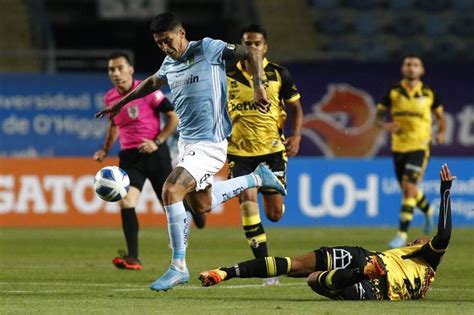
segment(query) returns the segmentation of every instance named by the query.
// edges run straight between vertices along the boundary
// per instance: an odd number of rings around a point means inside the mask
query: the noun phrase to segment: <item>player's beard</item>
[[[420,77],[414,74],[409,74],[405,77],[405,81],[406,80],[411,82],[416,81],[420,79]]]

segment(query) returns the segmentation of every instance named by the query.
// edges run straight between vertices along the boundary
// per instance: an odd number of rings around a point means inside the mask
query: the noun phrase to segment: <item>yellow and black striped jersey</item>
[[[242,156],[256,156],[269,154],[285,150],[283,142],[283,126],[286,119],[285,102],[291,102],[299,99],[300,95],[290,76],[289,72],[282,66],[270,62],[265,58],[263,62],[265,76],[268,81],[266,91],[271,103],[267,112],[263,113],[257,109],[253,99],[254,95],[252,76],[242,68],[242,63],[239,62],[227,69],[228,101],[228,109],[232,122],[233,127],[231,136],[228,140],[228,153],[233,155]]]
[[[445,250],[438,250],[433,248],[430,241],[430,243],[403,247],[389,250],[379,254],[386,266],[387,270],[387,296],[392,300],[401,300],[420,299],[424,297],[434,281],[435,271]]]
[[[396,133],[392,133],[392,151],[397,152],[406,152],[429,149],[431,139],[432,121],[432,111],[442,111],[443,108],[434,90],[421,82],[413,88],[409,89],[403,80],[389,90],[382,102],[378,105],[378,109],[390,111],[393,121],[399,123],[401,129]]]

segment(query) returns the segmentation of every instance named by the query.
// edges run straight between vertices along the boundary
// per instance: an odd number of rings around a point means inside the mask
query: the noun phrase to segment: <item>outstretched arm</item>
[[[229,45],[223,50],[222,54],[222,58],[227,61],[231,60],[235,61],[244,60],[248,60],[250,67],[250,71],[253,76],[254,85],[258,85],[263,84],[264,75],[263,64],[263,56],[261,52],[257,49],[252,47],[237,44],[235,45]]]
[[[159,89],[166,81],[159,80],[154,74],[143,81],[131,92],[121,99],[118,103],[99,112],[95,116],[96,118],[100,118],[105,116],[106,114],[110,114],[110,118],[114,116],[120,111],[123,106],[132,101],[143,97]]]
[[[448,246],[450,240],[452,227],[451,214],[450,189],[453,181],[457,178],[451,174],[447,164],[443,164],[440,173],[441,184],[440,189],[441,198],[439,212],[439,217],[437,234],[417,252],[412,255],[406,256],[402,256],[402,258],[408,258],[418,256],[426,260],[432,268],[436,270]]]
[[[456,177],[451,175],[450,171],[447,165],[448,164],[444,164],[440,172],[441,183],[440,188],[441,199],[440,203],[439,214],[438,228],[437,233],[430,243],[434,250],[445,250],[448,246],[450,240],[452,227],[451,213],[450,190],[453,181]]]
[[[255,48],[236,44],[238,45],[228,45],[228,47],[223,50],[222,54],[222,58],[227,61],[232,60],[248,60],[250,67],[250,71],[253,76],[254,100],[257,106],[265,108],[269,106],[270,102],[266,94],[265,87],[265,82],[263,64],[263,55],[259,50]]]

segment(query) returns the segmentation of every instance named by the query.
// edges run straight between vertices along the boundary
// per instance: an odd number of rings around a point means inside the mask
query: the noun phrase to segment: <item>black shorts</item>
[[[362,268],[370,261],[372,256],[380,253],[367,250],[361,247],[345,246],[335,246],[333,247],[322,247],[315,251],[316,257],[316,263],[315,270],[320,271],[328,271],[338,269],[351,269]],[[338,291],[330,291],[318,285],[312,286],[312,289],[319,294],[332,299],[347,300],[381,300],[387,297],[386,278],[376,279],[365,280]]]
[[[130,179],[130,185],[137,188],[141,191],[146,179],[149,179],[156,194],[161,202],[162,188],[164,183],[172,170],[170,153],[166,144],[161,144],[159,149],[149,154],[147,153],[140,153],[137,148],[123,150],[119,152],[119,167],[126,171]]]
[[[232,178],[247,175],[254,171],[257,166],[261,163],[266,163],[272,171],[278,178],[283,184],[286,189],[286,176],[287,160],[286,155],[284,151],[273,153],[265,155],[257,156],[238,156],[229,154],[227,155],[228,169],[228,179]],[[279,194],[277,191],[270,189],[260,189],[261,194]]]
[[[417,184],[421,179],[424,173],[429,157],[429,150],[417,150],[419,151],[403,152],[405,153],[397,152],[392,152],[393,157],[393,161],[397,178],[400,184],[403,176],[406,175],[411,183]]]

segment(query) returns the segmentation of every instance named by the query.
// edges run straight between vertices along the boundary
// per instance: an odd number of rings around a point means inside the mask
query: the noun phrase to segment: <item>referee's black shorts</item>
[[[159,146],[159,149],[151,153],[140,153],[137,148],[126,149],[119,152],[119,167],[126,171],[130,179],[130,185],[141,191],[146,179],[149,179],[156,194],[161,202],[161,199],[163,184],[172,170],[171,159],[169,149],[167,145],[164,143]]]

